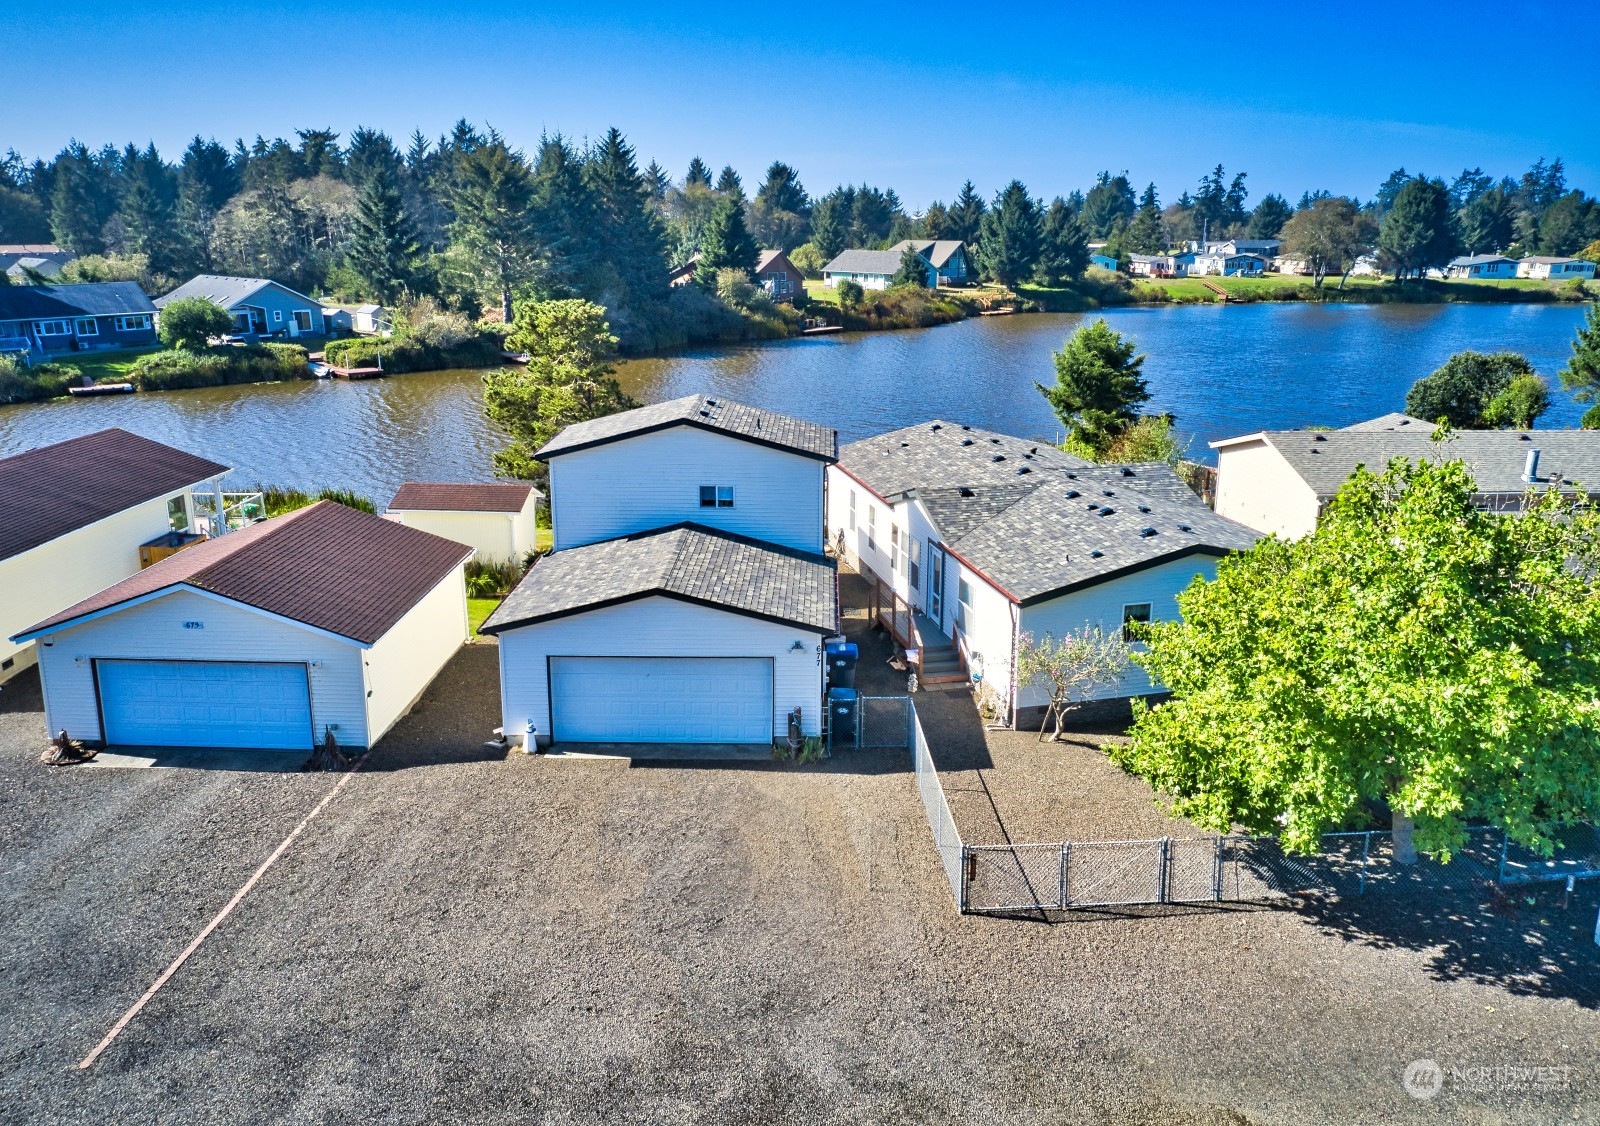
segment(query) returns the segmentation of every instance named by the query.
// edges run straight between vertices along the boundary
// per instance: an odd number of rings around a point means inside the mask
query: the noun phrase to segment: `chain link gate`
[[[913,744],[912,729],[914,712],[910,696],[858,696],[854,737],[839,738],[831,715],[828,731],[828,742],[830,753],[840,750],[863,748],[883,748],[910,749]]]

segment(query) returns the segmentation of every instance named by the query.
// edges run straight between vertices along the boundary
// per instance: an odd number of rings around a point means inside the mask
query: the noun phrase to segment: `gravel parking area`
[[[1556,924],[1593,924],[1596,892],[1586,887],[1567,912],[1541,901],[1553,924],[1519,979],[1508,964],[1474,965],[1474,936],[1495,925],[1490,917],[1432,918],[1438,933],[1380,934],[1370,925],[1257,909],[1082,917],[1051,925],[956,915],[901,755],[845,755],[815,766],[736,762],[706,767],[508,756],[483,748],[497,696],[493,645],[464,649],[405,722],[89,1072],[71,1069],[333,783],[329,776],[198,770],[53,770],[37,764],[43,724],[26,682],[0,693],[0,1113],[5,1122],[1002,1121],[1169,1123],[1600,1121],[1594,1053],[1596,990]],[[1448,1078],[1439,1098],[1418,1102],[1400,1087],[1402,1068],[1419,1056],[1466,1068],[1511,1064],[1571,1066],[1565,1089],[1477,1090]]]

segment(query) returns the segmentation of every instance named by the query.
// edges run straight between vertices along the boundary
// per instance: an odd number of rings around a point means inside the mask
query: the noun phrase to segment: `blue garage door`
[[[556,742],[727,743],[771,743],[773,736],[773,661],[768,658],[625,658],[551,657],[551,695],[553,707],[553,737]]]
[[[313,743],[307,671],[304,664],[232,662],[183,662],[99,660],[96,665],[107,744],[114,746],[211,747],[305,750]]]

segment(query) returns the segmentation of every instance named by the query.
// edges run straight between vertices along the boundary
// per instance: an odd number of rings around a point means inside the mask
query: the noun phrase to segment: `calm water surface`
[[[1174,412],[1195,456],[1204,456],[1206,441],[1265,428],[1345,424],[1401,408],[1409,384],[1461,348],[1521,350],[1550,379],[1564,362],[1585,310],[1580,306],[1320,306],[1263,305],[1117,309],[1101,314],[1144,351],[1153,409]],[[411,374],[371,382],[315,381],[208,389],[0,408],[0,456],[115,424],[232,465],[235,486],[264,482],[310,486],[347,485],[383,503],[404,479],[492,480],[491,455],[504,439],[481,414],[481,371]],[[1049,355],[1084,318],[1076,314],[977,318],[929,330],[839,335],[744,347],[712,348],[625,363],[618,373],[626,389],[645,402],[703,391],[834,425],[846,441],[937,416],[1029,437],[1055,438],[1060,428],[1032,384],[1054,378]],[[1584,409],[1558,388],[1542,426],[1573,426]]]

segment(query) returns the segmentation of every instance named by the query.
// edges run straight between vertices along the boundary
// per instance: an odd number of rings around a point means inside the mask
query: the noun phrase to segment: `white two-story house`
[[[1129,623],[1177,617],[1176,596],[1197,577],[1213,578],[1219,558],[1253,545],[1255,533],[1210,511],[1167,464],[1096,465],[1041,443],[936,420],[847,445],[830,471],[828,527],[844,559],[887,586],[918,612],[919,640],[929,649],[953,643],[979,691],[1016,726],[1037,726],[1048,698],[1041,686],[1019,683],[1013,671],[1022,635],[1061,637],[1090,627],[1123,631]],[[1092,712],[1111,719],[1126,713],[1129,698],[1161,692],[1136,666],[1099,696]]]
[[[837,567],[823,554],[826,470],[837,458],[837,434],[830,428],[715,398],[690,396],[567,427],[537,454],[549,465],[554,552],[538,562],[482,628],[499,639],[504,730],[513,739],[533,738],[539,745],[661,743],[769,744],[787,733],[790,714],[798,709],[804,734],[820,735],[824,685],[823,639],[838,633]]]

